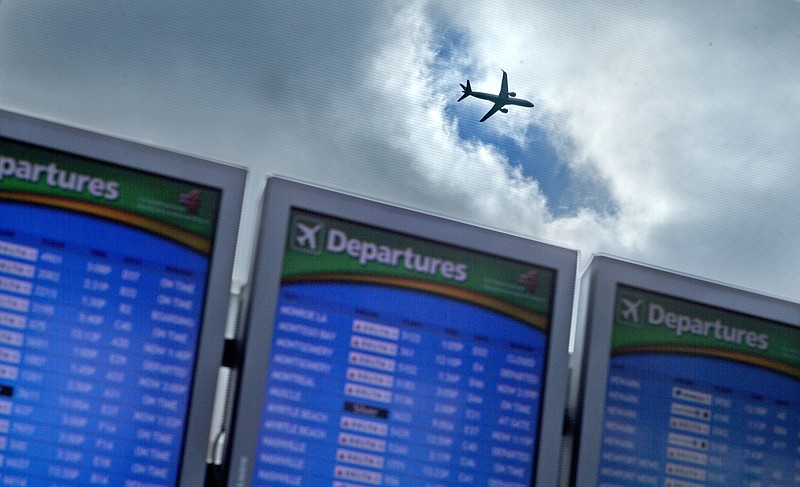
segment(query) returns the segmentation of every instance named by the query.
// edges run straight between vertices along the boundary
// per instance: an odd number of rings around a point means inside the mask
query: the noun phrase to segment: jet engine
[[[509,92],[508,95],[510,97],[516,97],[516,93],[514,92]]]
[[[506,108],[500,108],[499,110],[503,113],[508,113],[508,109]]]

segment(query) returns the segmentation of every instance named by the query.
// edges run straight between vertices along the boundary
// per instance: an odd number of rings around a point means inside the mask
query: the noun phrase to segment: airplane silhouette
[[[460,84],[464,94],[456,101],[460,101],[469,96],[494,102],[494,106],[479,120],[483,122],[499,110],[503,113],[507,113],[508,109],[503,107],[506,105],[516,105],[526,107],[532,107],[535,105],[527,100],[515,98],[517,93],[508,91],[507,74],[503,69],[503,75],[500,93],[496,95],[488,93],[473,91],[468,79],[466,85]]]
[[[639,321],[639,307],[642,303],[642,300],[632,301],[626,298],[622,298],[622,304],[626,307],[622,312],[622,318],[626,320],[637,322]]]
[[[318,224],[312,227],[303,223],[299,222],[297,224],[298,229],[301,230],[302,234],[296,237],[297,245],[306,246],[316,251],[317,245],[316,237],[318,232],[322,227],[322,224]]]

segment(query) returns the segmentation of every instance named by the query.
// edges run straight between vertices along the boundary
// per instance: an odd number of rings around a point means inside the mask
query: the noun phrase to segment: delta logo
[[[292,231],[290,241],[290,246],[293,250],[314,255],[321,255],[323,250],[323,243],[325,239],[326,230],[325,225],[322,221],[304,216],[297,216],[292,223]]]
[[[196,188],[181,194],[179,201],[186,209],[190,214],[195,215],[198,213],[201,203],[201,190]]]
[[[519,283],[523,285],[528,293],[535,294],[538,286],[538,272],[534,269],[530,269],[527,273],[520,275],[519,279]]]

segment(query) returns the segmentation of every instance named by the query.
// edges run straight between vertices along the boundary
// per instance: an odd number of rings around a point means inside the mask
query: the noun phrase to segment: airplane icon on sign
[[[632,301],[623,297],[621,300],[625,308],[622,312],[622,318],[627,321],[639,322],[639,318],[638,314],[639,310],[639,306],[642,304],[642,300]]]
[[[297,244],[301,246],[307,247],[313,250],[317,250],[317,235],[323,225],[319,223],[313,226],[307,225],[301,222],[297,222],[297,228],[303,233],[296,237]]]

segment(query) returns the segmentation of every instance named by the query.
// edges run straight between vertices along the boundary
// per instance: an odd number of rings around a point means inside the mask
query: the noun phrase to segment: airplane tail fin
[[[466,87],[464,84],[460,84],[461,88],[462,88],[463,94],[457,101],[461,102],[460,101],[469,96],[473,93],[472,92],[471,86],[469,80],[467,80],[466,85]]]

